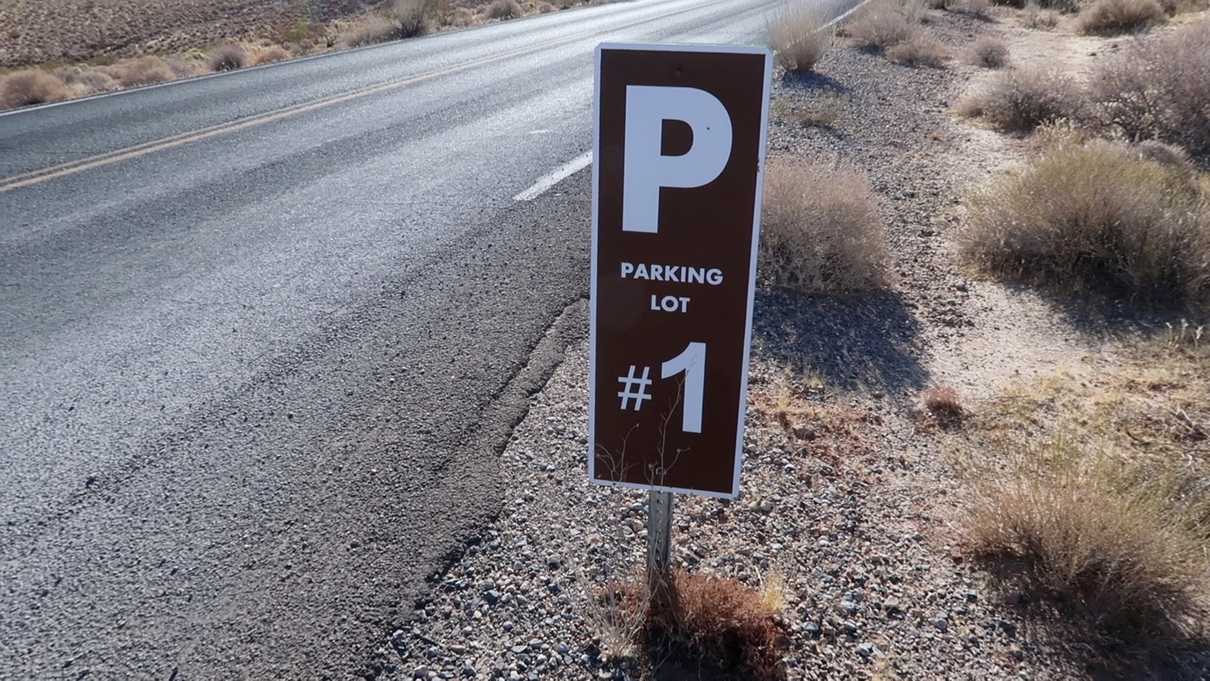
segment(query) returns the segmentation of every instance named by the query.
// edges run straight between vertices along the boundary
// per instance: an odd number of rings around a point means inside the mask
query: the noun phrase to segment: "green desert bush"
[[[1132,140],[1155,139],[1182,145],[1198,156],[1210,156],[1210,19],[1178,29],[1162,36],[1154,36],[1136,42],[1100,64],[1090,78],[1089,91],[1092,104],[1092,114],[1100,124],[1108,127]]]
[[[854,167],[845,165],[801,162],[778,159],[770,162],[765,179],[764,215],[760,248],[760,269],[762,278],[767,284],[808,293],[835,293],[878,288],[885,284],[888,255],[885,231],[871,186],[863,173]]]
[[[10,108],[58,101],[68,98],[69,92],[63,81],[54,75],[40,70],[26,70],[13,73],[0,80],[0,108]]]
[[[1081,11],[1077,21],[1080,31],[1085,34],[1108,35],[1140,31],[1165,20],[1167,14],[1157,0],[1095,0],[1092,4]]]
[[[805,5],[786,5],[777,12],[768,29],[770,47],[774,50],[780,63],[787,71],[800,72],[810,72],[832,44],[833,31],[822,28],[826,21],[823,15],[814,9]]]
[[[994,78],[984,89],[967,96],[959,103],[958,112],[962,115],[984,119],[1000,130],[1011,132],[1029,132],[1041,125],[1064,119],[1076,119],[1081,116],[1084,106],[1083,94],[1075,82],[1062,71],[1052,68],[1010,69]]]
[[[1155,151],[1102,140],[1061,142],[1039,154],[1022,172],[1002,176],[972,194],[968,202],[970,221],[959,237],[960,251],[966,260],[989,272],[1069,290],[1096,288],[1128,296],[1201,307],[1210,302],[1210,215],[1202,186],[1188,167],[1166,160]]]

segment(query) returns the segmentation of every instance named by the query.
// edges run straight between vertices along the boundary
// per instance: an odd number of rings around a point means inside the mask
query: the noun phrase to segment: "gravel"
[[[915,395],[941,375],[980,378],[979,338],[1012,324],[989,286],[962,276],[944,239],[961,217],[956,209],[962,189],[996,164],[983,156],[968,160],[963,142],[977,136],[949,117],[949,105],[965,87],[971,69],[951,62],[946,69],[912,69],[848,48],[828,53],[815,77],[776,77],[774,97],[792,111],[824,93],[840,93],[845,109],[832,128],[808,128],[776,118],[770,126],[769,153],[811,158],[838,157],[863,167],[882,198],[897,280],[887,293],[840,300],[759,292],[741,497],[736,503],[678,496],[673,530],[674,562],[684,569],[728,576],[758,588],[775,572],[783,577],[787,601],[782,615],[790,640],[785,665],[788,679],[1087,679],[1083,668],[1009,606],[1015,595],[1001,592],[956,549],[950,523],[958,491],[933,433],[920,427]],[[440,579],[412,622],[389,640],[398,658],[394,679],[420,669],[441,678],[568,679],[640,678],[646,673],[603,620],[592,593],[610,581],[640,574],[645,540],[644,496],[586,483],[586,347],[575,347],[532,404],[501,459],[505,496],[501,517]],[[788,371],[806,388],[819,420],[810,428],[787,430],[762,407]],[[991,27],[968,17],[930,11],[929,30],[955,53]],[[975,347],[951,374],[937,355],[959,354]]]

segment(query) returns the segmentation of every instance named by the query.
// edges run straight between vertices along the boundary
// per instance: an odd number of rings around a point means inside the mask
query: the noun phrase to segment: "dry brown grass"
[[[961,115],[984,119],[1000,130],[1011,132],[1028,132],[1041,125],[1064,119],[1076,119],[1082,115],[1084,100],[1078,86],[1066,73],[1054,68],[1024,68],[1009,70],[997,75],[983,90],[968,95],[959,103],[957,111]]]
[[[1086,143],[1061,143],[1034,160],[1023,172],[999,177],[969,197],[970,221],[958,239],[962,255],[970,262],[989,272],[1064,289],[1097,289],[1139,298],[1199,307],[1210,304],[1210,221],[1202,188],[1189,177],[1188,169],[1155,161],[1130,146],[1095,139]]]
[[[279,46],[272,46],[257,51],[252,60],[252,65],[259,65],[273,63],[292,58],[290,52],[284,48]]]
[[[436,10],[435,3],[431,0],[394,0],[387,13],[388,19],[394,22],[397,28],[396,37],[400,39],[423,35],[430,30],[430,23]]]
[[[816,164],[776,159],[769,164],[765,179],[764,215],[760,257],[760,277],[769,284],[809,293],[836,293],[877,288],[886,283],[887,248],[885,232],[873,193],[866,176],[854,167],[838,164]]]
[[[1199,155],[1210,155],[1210,19],[1129,45],[1119,53],[1100,64],[1092,75],[1089,88],[1094,115],[1100,123],[1133,140],[1157,139],[1183,145]]]
[[[220,72],[237,70],[249,65],[249,55],[241,45],[231,43],[216,48],[209,56],[209,66],[211,71]]]
[[[519,3],[515,0],[495,0],[487,7],[486,16],[492,19],[504,20],[518,17],[523,14],[523,10]]]
[[[949,0],[946,4],[944,8],[948,11],[959,14],[962,14],[986,21],[991,19],[991,12],[992,4],[991,0]]]
[[[1027,28],[1047,31],[1052,30],[1058,26],[1059,20],[1059,13],[1053,10],[1043,8],[1035,2],[1030,2],[1025,7],[1022,14],[1022,25]]]
[[[787,371],[774,377],[772,381],[753,389],[751,403],[760,423],[781,429],[793,447],[800,453],[831,464],[835,464],[861,457],[874,455],[876,447],[871,437],[871,425],[877,417],[852,407],[821,399],[828,391],[825,382],[818,376],[804,376],[797,372]]]
[[[921,401],[924,408],[927,412],[936,422],[944,427],[948,427],[960,424],[965,413],[959,394],[955,389],[949,386],[934,386],[922,392]]]
[[[466,27],[476,25],[482,21],[479,15],[472,10],[466,7],[455,7],[452,11],[445,19],[446,23],[451,26],[458,27]]]
[[[1077,22],[1078,29],[1084,34],[1103,35],[1110,35],[1140,31],[1162,22],[1166,19],[1166,13],[1157,0],[1097,0],[1080,12]]]
[[[423,35],[430,30],[436,11],[436,5],[430,0],[394,0],[386,8],[374,13],[370,13],[351,23],[342,30],[338,42],[348,47],[358,47]]]
[[[965,546],[1012,583],[1052,605],[1067,618],[1063,632],[1130,653],[1169,646],[1203,634],[1210,593],[1210,561],[1206,549],[1210,536],[1210,357],[1205,347],[1163,342],[1148,344],[1124,361],[1021,385],[980,407],[968,423],[957,461],[970,490],[962,523]]]
[[[944,64],[946,52],[943,46],[936,40],[921,34],[917,34],[908,40],[894,45],[887,49],[886,54],[888,59],[895,63],[911,67],[924,66],[935,68],[941,68]]]
[[[396,39],[398,28],[392,21],[383,16],[376,14],[370,14],[352,24],[341,33],[339,42],[348,47],[358,47],[380,43]]]
[[[976,40],[970,49],[966,59],[968,63],[985,68],[1003,68],[1008,64],[1009,52],[1007,46],[1003,41],[993,37],[984,36]]]
[[[875,0],[858,12],[857,16],[846,25],[846,33],[856,47],[871,51],[881,51],[909,40],[919,31],[919,24],[923,15],[924,6],[921,0]]]
[[[148,56],[121,61],[104,68],[106,72],[125,87],[135,87],[153,84],[174,79],[175,75],[170,67],[163,59],[153,56]]]
[[[70,95],[63,81],[54,75],[40,70],[26,70],[14,73],[0,79],[0,107],[7,108],[61,101]]]
[[[598,597],[607,607],[623,613],[615,616],[616,621],[631,622],[641,619],[635,614],[644,613],[642,629],[638,633],[642,643],[656,659],[684,664],[690,668],[700,669],[704,666],[756,681],[780,679],[783,675],[781,660],[789,640],[779,620],[779,600],[771,589],[754,590],[732,579],[675,571],[665,598],[647,598],[645,585],[637,580],[609,585]]]
[[[787,5],[777,12],[768,29],[770,47],[775,50],[779,62],[787,71],[800,72],[810,72],[831,46],[834,39],[834,31],[822,28],[827,19],[818,11],[805,5]]]
[[[117,89],[122,86],[110,74],[101,69],[89,67],[69,67],[58,70],[57,74],[68,88],[71,97],[81,97]]]

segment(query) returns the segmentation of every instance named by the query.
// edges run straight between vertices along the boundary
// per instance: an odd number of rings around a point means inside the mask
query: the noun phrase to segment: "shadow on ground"
[[[828,387],[840,389],[868,389],[892,394],[914,392],[924,387],[929,381],[928,370],[921,364],[919,343],[920,323],[902,297],[890,291],[847,298],[805,296],[785,291],[759,290],[756,297],[753,340],[755,355],[787,366],[796,371],[821,378]]]
[[[1033,565],[1021,560],[986,558],[977,563],[991,575],[993,585],[1003,601],[1003,607],[1018,616],[1012,619],[1024,626],[1020,633],[1011,620],[996,620],[997,624],[1004,633],[1045,649],[1051,654],[1068,657],[1082,665],[1091,681],[1205,681],[1210,673],[1210,638],[1202,631],[1179,631],[1163,620],[1162,613],[1138,613],[1138,619],[1125,626],[1106,621],[1105,613],[1098,611],[1095,602],[1083,603],[1061,598],[1036,579]]]
[[[831,77],[817,73],[813,71],[801,73],[785,71],[780,79],[783,86],[800,88],[810,90],[821,90],[834,93],[843,94],[849,93],[850,89]]]
[[[1098,337],[1110,336],[1115,337],[1147,336],[1172,329],[1179,330],[1183,320],[1194,327],[1210,322],[1210,308],[1200,311],[1180,302],[1138,298],[1132,298],[1108,285],[1072,289],[1001,279],[998,283],[1013,294],[1035,294],[1072,328],[1083,334]]]

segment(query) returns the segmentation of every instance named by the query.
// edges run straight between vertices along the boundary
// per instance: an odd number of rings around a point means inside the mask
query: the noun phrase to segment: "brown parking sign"
[[[767,49],[723,46],[603,44],[597,50],[594,165],[589,473],[594,482],[646,489],[733,498],[738,494],[760,209],[771,57]]]

